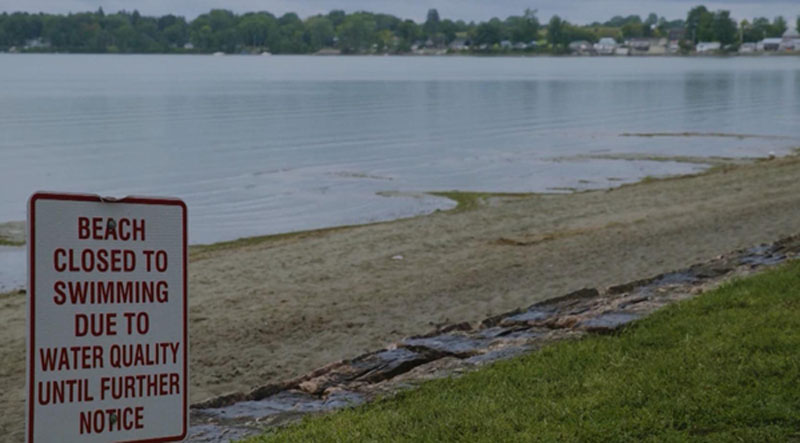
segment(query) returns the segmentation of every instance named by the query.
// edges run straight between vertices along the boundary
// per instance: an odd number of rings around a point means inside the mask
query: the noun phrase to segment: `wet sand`
[[[296,376],[333,361],[353,356],[448,322],[473,321],[584,287],[602,287],[681,268],[738,248],[751,246],[800,232],[800,157],[792,157],[718,169],[699,176],[649,181],[608,191],[491,199],[476,210],[444,213],[381,224],[235,243],[228,247],[194,249],[190,262],[191,377],[192,402]],[[13,440],[23,439],[25,295],[0,295],[0,319],[4,325],[1,351],[2,418],[0,433]]]

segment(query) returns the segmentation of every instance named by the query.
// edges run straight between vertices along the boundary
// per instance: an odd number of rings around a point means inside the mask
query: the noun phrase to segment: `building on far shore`
[[[618,45],[615,39],[608,37],[604,37],[594,44],[594,49],[597,54],[602,55],[613,55],[617,49]]]
[[[568,47],[571,52],[577,54],[591,54],[593,50],[593,45],[589,42],[585,40],[580,40],[578,41],[574,41],[570,43]]]
[[[696,46],[696,51],[699,53],[706,53],[719,51],[721,48],[721,42],[699,42]]]
[[[45,49],[50,48],[51,45],[49,41],[46,41],[42,37],[26,40],[24,47],[25,50],[34,49]]]
[[[739,48],[739,53],[753,53],[757,51],[757,44],[755,43],[749,42],[747,43],[742,43],[740,47]]]
[[[668,40],[665,38],[658,39],[651,39],[651,43],[649,49],[647,53],[649,55],[665,55],[668,51]]]
[[[614,55],[621,56],[626,56],[630,55],[630,48],[622,46],[621,47],[617,47],[615,50]]]
[[[464,51],[470,49],[470,43],[468,40],[461,38],[456,38],[448,44],[448,49],[452,51]]]
[[[781,42],[778,49],[782,51],[800,51],[800,32],[796,29],[790,28],[786,30],[781,39]]]
[[[779,49],[782,42],[782,38],[766,38],[757,43],[757,51],[776,51]]]

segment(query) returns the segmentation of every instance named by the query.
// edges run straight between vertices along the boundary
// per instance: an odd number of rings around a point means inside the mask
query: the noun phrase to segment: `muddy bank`
[[[473,322],[585,287],[601,287],[679,269],[729,251],[771,241],[800,232],[800,159],[792,157],[748,165],[716,168],[711,173],[695,177],[654,180],[609,191],[595,191],[566,195],[536,195],[500,200],[472,209],[368,226],[242,242],[223,248],[209,248],[193,252],[190,268],[191,399],[192,403],[296,377],[333,361],[351,358],[437,326],[458,321]],[[24,397],[24,295],[0,295],[0,318],[5,326],[0,346],[3,417],[0,432],[14,440],[22,440]]]

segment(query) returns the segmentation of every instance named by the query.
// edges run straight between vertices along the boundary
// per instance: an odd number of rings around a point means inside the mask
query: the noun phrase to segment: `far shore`
[[[678,269],[741,248],[748,248],[800,232],[800,156],[789,156],[745,164],[716,167],[698,175],[649,180],[612,189],[572,193],[503,196],[460,194],[468,205],[455,210],[383,223],[263,237],[192,248],[190,272],[191,403],[295,377],[336,360],[352,357],[445,324],[477,320],[586,287],[603,287]],[[3,366],[0,432],[14,442],[24,438],[25,296],[12,293],[0,295],[0,319],[4,325],[0,350]]]
[[[740,52],[652,54],[618,55],[559,54],[547,53],[483,52],[459,52],[439,54],[395,53],[353,54],[307,53],[285,54],[270,54],[271,57],[398,57],[430,57],[434,58],[447,57],[478,57],[491,58],[495,57],[518,58],[596,58],[600,59],[655,58],[735,58],[739,57],[752,58],[791,57],[800,55],[800,51],[784,52],[771,51],[767,52],[739,53]],[[95,52],[29,51],[0,51],[0,54],[17,55],[109,55],[116,56],[161,55],[200,56],[223,56],[258,57],[262,54],[254,53],[225,53],[221,54],[177,51],[178,52],[144,53]]]

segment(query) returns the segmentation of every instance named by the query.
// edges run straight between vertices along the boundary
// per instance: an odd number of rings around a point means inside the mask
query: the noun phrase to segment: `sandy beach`
[[[193,249],[190,262],[191,401],[195,402],[296,376],[325,364],[384,346],[405,336],[426,332],[439,325],[480,319],[584,287],[601,287],[669,271],[739,248],[748,247],[800,232],[800,158],[795,156],[744,165],[721,167],[697,176],[647,181],[615,189],[577,193],[487,198],[483,205],[471,210],[453,211],[374,225],[280,236]],[[15,293],[0,295],[0,318],[4,326],[0,350],[2,390],[1,434],[13,441],[24,439],[25,295]]]

